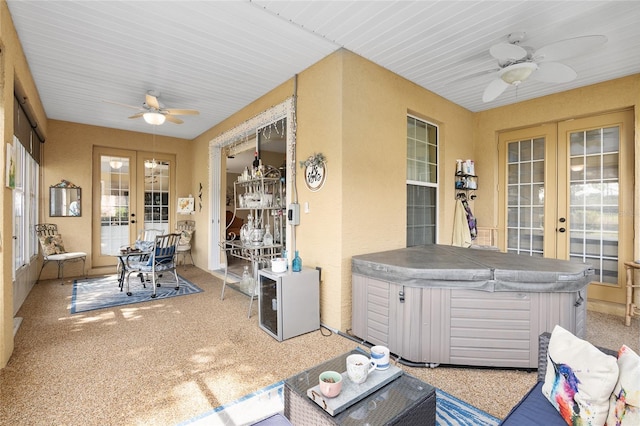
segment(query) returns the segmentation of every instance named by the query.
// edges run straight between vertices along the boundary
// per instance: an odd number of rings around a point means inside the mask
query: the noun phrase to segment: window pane
[[[406,211],[407,233],[406,238],[408,246],[435,244],[436,240],[437,194],[438,171],[437,156],[438,130],[436,126],[413,117],[407,117],[407,180],[412,182],[407,185],[407,202]]]
[[[507,147],[509,158],[507,166],[508,171],[507,218],[507,252],[540,257],[543,253],[544,195],[545,142],[544,138],[526,140],[510,142]]]
[[[435,200],[435,188],[413,185],[407,185],[407,246],[430,244],[435,244],[435,229],[436,207],[430,200]]]
[[[618,284],[617,264],[618,260],[619,200],[619,127],[612,127],[575,132],[570,135],[571,147],[570,201],[571,221],[570,257],[591,264],[596,271],[595,281]],[[580,144],[583,149],[577,149]]]
[[[408,116],[407,153],[407,180],[429,183],[437,183],[437,127],[430,124]],[[415,130],[414,135],[411,134]]]

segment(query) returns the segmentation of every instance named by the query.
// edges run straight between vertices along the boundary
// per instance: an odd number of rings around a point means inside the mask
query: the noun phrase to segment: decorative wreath
[[[310,166],[315,166],[320,165],[326,162],[326,157],[321,153],[314,153],[313,155],[309,156],[306,160],[302,161],[299,162],[301,168],[306,168]]]

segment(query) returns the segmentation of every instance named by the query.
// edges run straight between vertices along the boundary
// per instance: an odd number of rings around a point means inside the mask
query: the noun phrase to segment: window
[[[407,247],[428,244],[436,244],[438,168],[437,159],[438,137],[438,127],[412,116],[407,116]]]
[[[34,159],[29,155],[24,147],[17,138],[14,137],[14,147],[16,162],[15,188],[13,192],[14,238],[14,272],[29,262],[29,259],[37,254],[38,244],[34,227],[37,222],[37,214],[38,208],[37,204],[38,176],[38,165]]]

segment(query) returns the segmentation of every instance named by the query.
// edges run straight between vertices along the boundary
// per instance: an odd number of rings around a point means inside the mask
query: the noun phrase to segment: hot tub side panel
[[[586,305],[582,299],[582,292],[566,293],[491,292],[486,291],[414,287],[383,281],[353,274],[353,334],[370,343],[387,345],[394,354],[412,362],[481,366],[532,368],[537,367],[537,338],[540,333],[552,330],[556,323],[579,336],[585,336]]]

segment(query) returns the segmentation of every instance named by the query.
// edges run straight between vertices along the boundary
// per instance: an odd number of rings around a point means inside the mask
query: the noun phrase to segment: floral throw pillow
[[[619,378],[610,399],[610,406],[606,426],[640,425],[640,356],[624,344],[618,354]]]
[[[180,232],[181,234],[179,242],[179,245],[184,246],[189,245],[192,238],[193,232],[194,231],[186,230],[181,230]]]
[[[53,235],[41,236],[40,239],[42,249],[45,256],[60,254],[66,253],[64,246],[63,240],[61,235],[57,234]]]
[[[605,354],[590,343],[578,338],[560,326],[556,326],[553,331],[549,343],[547,358],[547,369],[542,392],[558,411],[562,417],[569,425],[600,426],[605,424],[609,410],[609,400],[618,378],[619,369],[616,358]]]

